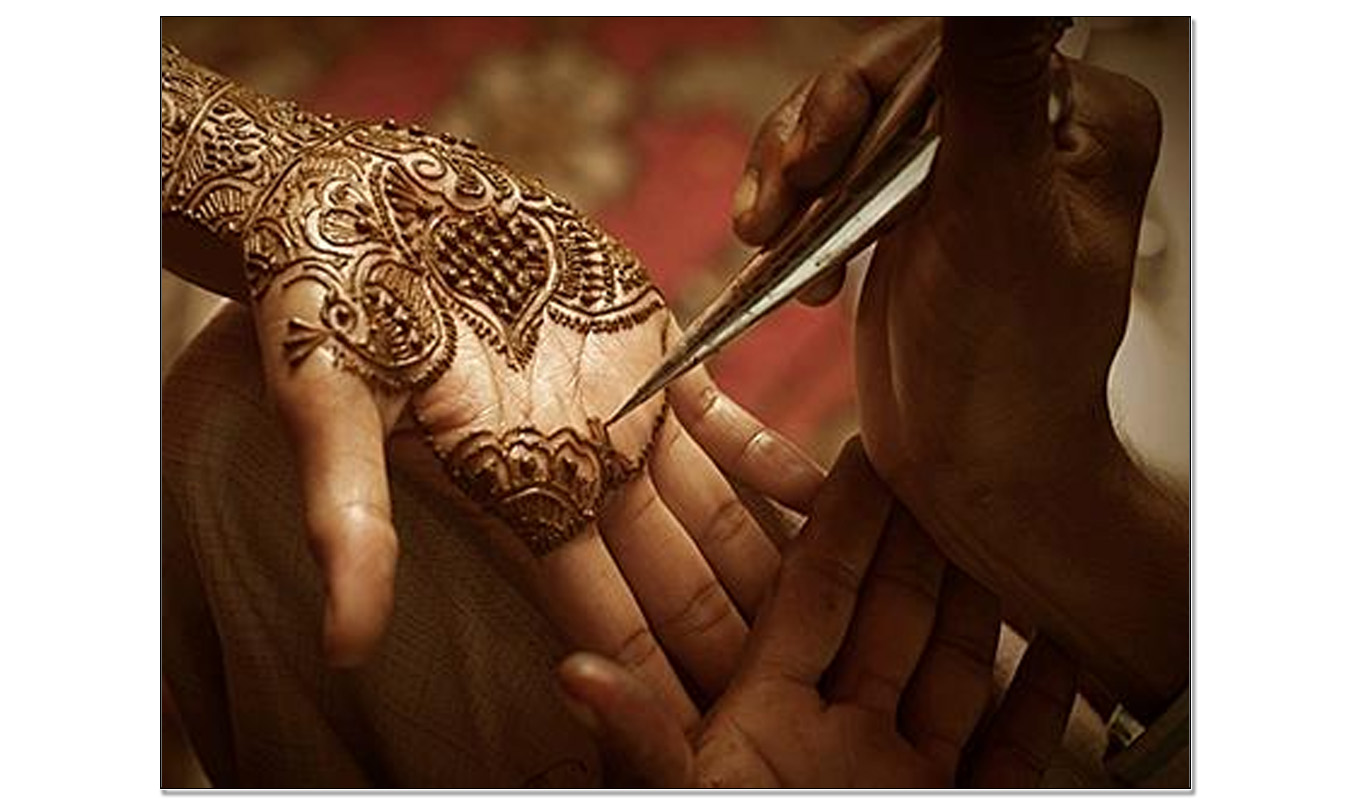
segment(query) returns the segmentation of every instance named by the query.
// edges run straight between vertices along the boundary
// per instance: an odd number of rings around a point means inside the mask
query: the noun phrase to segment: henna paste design
[[[666,306],[634,255],[536,180],[522,178],[469,142],[396,125],[342,121],[252,92],[188,61],[170,46],[161,47],[161,203],[164,216],[180,216],[242,247],[247,285],[256,302],[275,289],[313,282],[322,292],[316,320],[291,319],[281,347],[290,365],[298,365],[322,348],[342,367],[389,391],[422,391],[451,367],[462,324],[518,371],[530,363],[545,320],[585,335],[618,333],[637,327]],[[509,526],[539,555],[576,536],[594,518],[605,495],[642,470],[667,414],[664,404],[647,444],[635,461],[618,453],[597,420],[588,422],[589,433],[566,428],[547,434],[526,425],[501,434],[477,431],[448,452],[432,443],[450,478],[470,499]]]
[[[485,430],[476,431],[447,452],[428,433],[426,438],[453,482],[467,497],[518,535],[536,556],[542,556],[574,538],[596,518],[606,496],[643,471],[669,412],[664,402],[649,438],[636,460],[628,458],[613,447],[603,425],[595,417],[587,421],[589,433],[583,435],[570,426],[547,434],[527,425],[499,434]]]
[[[316,282],[325,290],[319,321],[294,321],[285,348],[292,362],[304,361],[320,346],[330,346],[339,364],[390,390],[422,389],[450,366],[455,348],[455,320],[461,321],[517,371],[529,363],[545,319],[582,333],[615,333],[637,326],[666,306],[634,255],[535,180],[521,178],[470,143],[392,124],[351,123],[314,115],[242,88],[190,63],[170,47],[162,47],[161,168],[163,211],[193,220],[219,236],[240,240],[245,256],[248,286],[258,300],[277,283]]]

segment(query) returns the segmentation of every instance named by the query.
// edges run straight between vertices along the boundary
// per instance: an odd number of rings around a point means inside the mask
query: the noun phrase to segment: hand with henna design
[[[327,584],[326,649],[336,663],[358,662],[373,650],[392,606],[397,539],[390,521],[385,452],[476,516],[533,596],[574,645],[621,658],[688,721],[698,714],[675,669],[684,673],[704,696],[717,695],[726,683],[753,616],[778,565],[778,548],[741,503],[723,471],[791,507],[805,508],[821,478],[814,464],[719,393],[705,372],[692,375],[608,432],[598,424],[661,356],[675,325],[635,256],[564,200],[468,143],[410,128],[318,117],[228,82],[165,47],[162,58],[162,199],[164,251],[171,268],[204,286],[252,302],[267,380],[297,453],[310,544]]]

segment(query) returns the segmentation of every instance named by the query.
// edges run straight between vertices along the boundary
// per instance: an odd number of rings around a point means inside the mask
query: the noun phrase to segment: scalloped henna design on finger
[[[543,556],[575,538],[596,518],[607,496],[644,471],[667,417],[668,406],[664,401],[650,435],[636,459],[630,459],[614,448],[603,425],[595,418],[588,420],[586,435],[568,426],[547,434],[532,426],[515,427],[501,434],[486,430],[475,431],[450,450],[441,448],[423,424],[424,436],[455,486],[478,507],[501,522],[537,556]]]

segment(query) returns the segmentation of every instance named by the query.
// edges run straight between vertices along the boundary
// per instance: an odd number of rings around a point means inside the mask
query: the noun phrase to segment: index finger
[[[866,33],[815,77],[802,84],[766,118],[752,142],[733,217],[736,233],[747,243],[759,246],[769,241],[795,212],[841,169],[869,122],[876,106],[938,34],[937,20],[918,18],[889,23]]]
[[[783,159],[784,171],[790,184],[798,191],[811,191],[829,181],[843,167],[879,105],[922,56],[927,46],[939,36],[939,22],[933,18],[912,18],[889,23],[865,35],[818,76],[802,108],[795,134],[785,147]],[[928,81],[932,76],[925,73],[910,76],[905,80]]]

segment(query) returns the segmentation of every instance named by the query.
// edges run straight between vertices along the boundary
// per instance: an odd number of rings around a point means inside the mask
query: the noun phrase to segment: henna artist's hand
[[[600,739],[612,776],[663,787],[947,787],[958,781],[993,787],[1035,787],[1065,729],[1075,692],[1075,669],[1050,643],[1037,640],[1029,649],[1004,700],[978,741],[971,741],[993,695],[992,670],[999,632],[999,607],[992,595],[945,560],[871,469],[858,441],[846,447],[816,500],[811,519],[785,553],[780,577],[753,631],[735,680],[692,732],[650,689],[624,668],[596,655],[574,654],[560,666],[560,679],[575,711]]]
[[[385,450],[479,519],[525,585],[575,645],[620,656],[692,721],[697,710],[676,676],[679,667],[707,697],[720,693],[778,560],[777,547],[745,509],[722,471],[790,506],[806,507],[822,475],[808,459],[717,392],[706,374],[693,374],[608,433],[599,425],[661,356],[672,325],[662,299],[633,255],[539,182],[524,178],[470,144],[412,129],[318,117],[235,86],[166,50],[162,98],[166,256],[182,246],[183,262],[209,263],[204,241],[242,251],[247,288],[232,288],[230,278],[202,277],[201,282],[252,300],[268,382],[297,449],[309,537],[328,584],[327,648],[337,662],[357,662],[373,649],[391,608],[397,541],[390,519]]]
[[[955,20],[894,25],[873,33],[816,79],[811,94],[789,102],[769,120],[751,154],[749,171],[761,189],[736,217],[738,233],[762,241],[837,172],[876,105],[933,36],[943,36],[937,79],[941,143],[925,194],[915,210],[879,241],[859,301],[856,344],[862,432],[871,460],[950,558],[1059,639],[1138,712],[1157,708],[1184,686],[1188,661],[1186,505],[1158,487],[1126,454],[1113,428],[1106,396],[1107,374],[1126,327],[1138,230],[1160,139],[1159,112],[1149,92],[1129,79],[1053,54],[1057,28],[1047,20]],[[1068,98],[1055,125],[1047,114],[1052,83]],[[818,302],[838,290],[839,277],[815,289]]]

